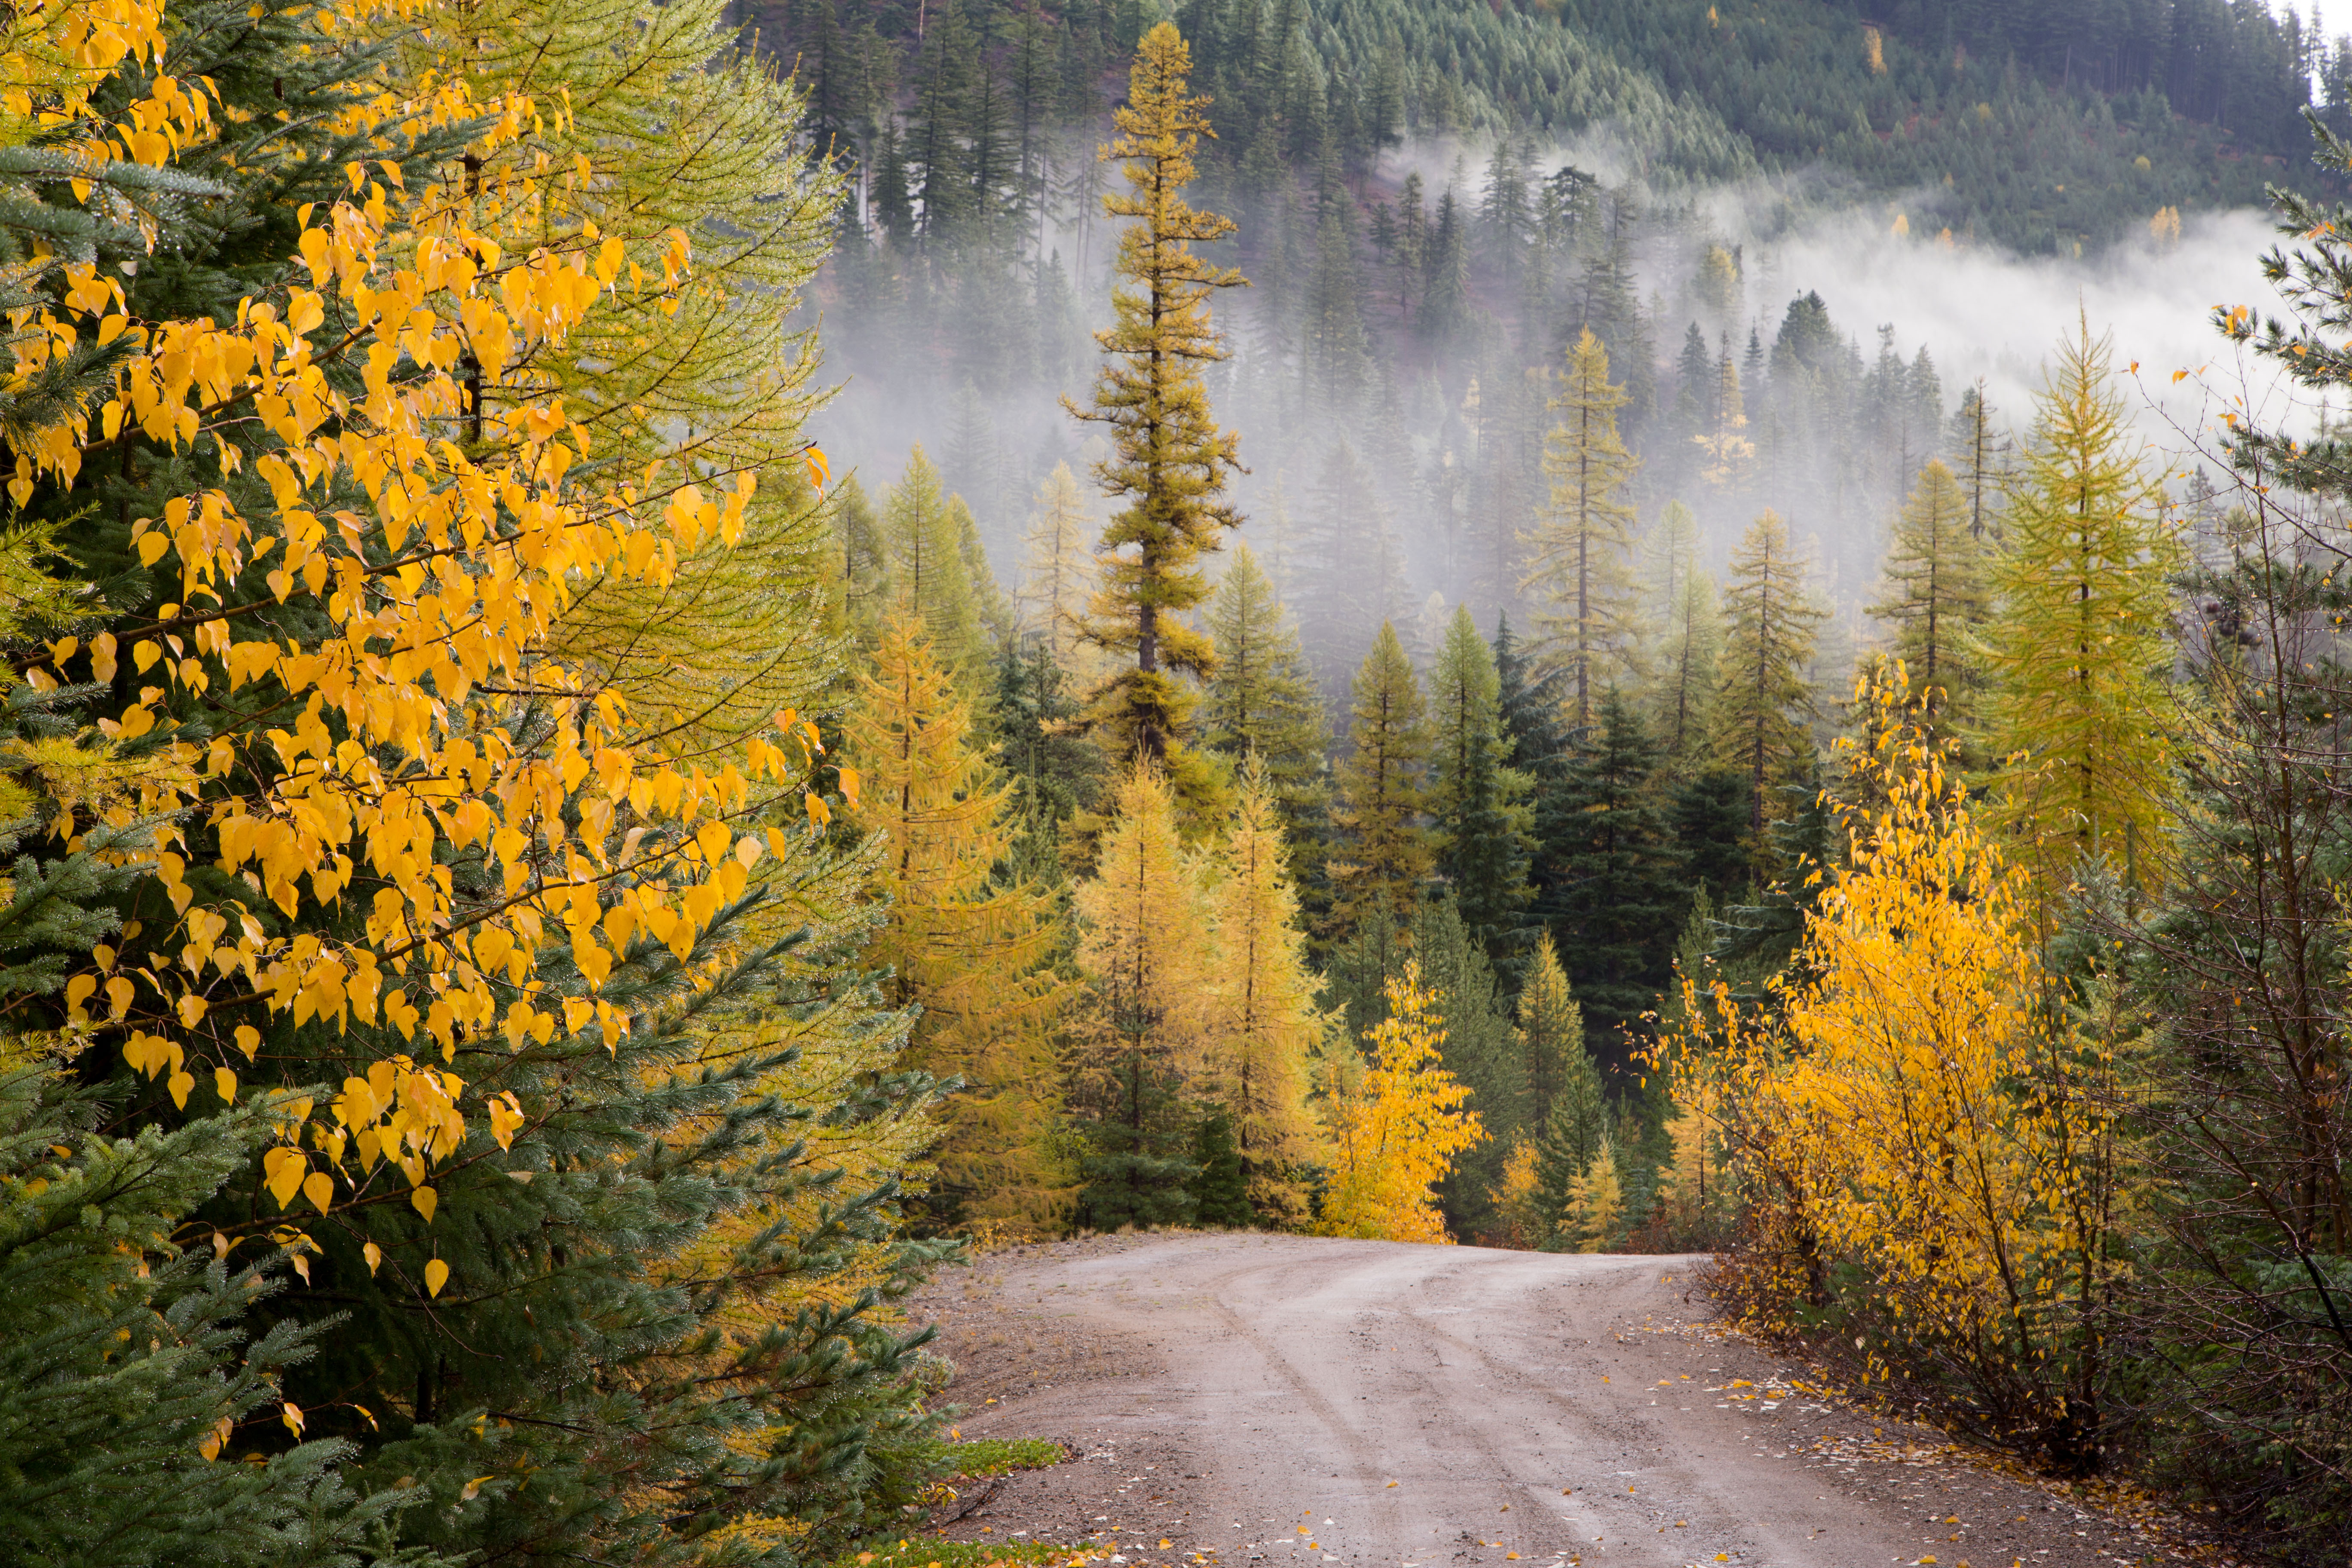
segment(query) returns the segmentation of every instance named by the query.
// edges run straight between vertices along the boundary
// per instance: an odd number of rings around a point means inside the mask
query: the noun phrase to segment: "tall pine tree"
[[[1891,652],[1905,662],[1914,689],[1920,694],[1921,714],[1938,734],[1962,732],[1971,724],[1983,679],[1979,643],[1991,608],[1983,542],[1970,526],[1967,494],[1941,459],[1931,459],[1919,472],[1917,481],[1900,513],[1882,566],[1887,593],[1868,613],[1895,629]]]

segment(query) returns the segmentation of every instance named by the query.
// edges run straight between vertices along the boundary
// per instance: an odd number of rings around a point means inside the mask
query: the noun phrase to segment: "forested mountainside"
[[[737,0],[739,14],[775,58],[796,63],[812,87],[814,124],[870,163],[885,156],[893,110],[906,126],[949,132],[952,159],[933,142],[900,149],[917,193],[934,183],[934,160],[983,183],[1011,176],[989,158],[1056,122],[1099,120],[1115,64],[1154,15],[1171,14],[1191,43],[1219,138],[1212,175],[1333,159],[1358,177],[1402,139],[1531,137],[1547,147],[1604,131],[1612,149],[1654,184],[1811,170],[1849,189],[1888,194],[1939,184],[1937,222],[2027,251],[2103,239],[2161,206],[2251,204],[2284,166],[2303,168],[2314,77],[2339,118],[2352,66],[2294,15],[2252,0],[1756,0],[1715,5],[1705,0],[1532,0],[1517,6],[1467,0],[1182,0],[1170,10],[1149,0],[1073,0],[1055,7],[986,0]]]
[[[1188,0],[1176,10],[1216,134],[1200,153],[1199,202],[1237,224],[1212,250],[1252,285],[1218,307],[1237,353],[1214,377],[1220,412],[1243,432],[1246,527],[1335,698],[1362,649],[1352,629],[1391,616],[1424,657],[1452,605],[1527,620],[1525,537],[1548,490],[1539,463],[1553,376],[1576,330],[1592,328],[1631,398],[1622,421],[1643,505],[1685,500],[1716,564],[1761,505],[1781,509],[1848,631],[1874,575],[1885,524],[1966,390],[1937,368],[1968,344],[1929,342],[1914,322],[1854,319],[1829,279],[1794,275],[1776,260],[1780,240],[1839,220],[1876,236],[1895,268],[1905,246],[2074,258],[2112,245],[2168,247],[2200,208],[2258,205],[2266,180],[2315,181],[2303,118],[2320,47],[2294,17],[2252,3],[1859,7],[1820,0],[1495,7],[1465,0]],[[869,482],[893,477],[919,440],[973,512],[979,542],[1003,577],[1018,574],[1024,518],[1055,463],[1085,459],[1059,398],[1082,391],[1108,291],[1099,146],[1125,53],[1155,10],[1139,0],[1020,8],[999,0],[784,0],[738,13],[761,49],[807,84],[810,130],[856,183],[818,291],[829,372],[850,384],[819,426]],[[1984,420],[1997,447],[2009,409]]]

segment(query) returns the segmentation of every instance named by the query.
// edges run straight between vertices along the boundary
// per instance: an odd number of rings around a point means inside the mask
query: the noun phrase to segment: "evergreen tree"
[[[1559,1222],[1569,1214],[1579,1184],[1593,1163],[1607,1135],[1608,1106],[1600,1072],[1582,1046],[1580,1029],[1575,1051],[1562,1051],[1561,1079],[1536,1143],[1536,1208],[1546,1223],[1545,1250],[1565,1250],[1571,1244],[1560,1234]]]
[[[1020,826],[1010,786],[972,736],[971,716],[918,620],[898,614],[887,620],[844,730],[844,747],[865,778],[858,818],[881,841],[874,890],[888,902],[889,920],[869,952],[891,967],[894,1005],[920,1008],[909,1063],[964,1087],[947,1105],[945,1142],[932,1156],[941,1174],[925,1206],[940,1229],[971,1219],[996,1219],[1018,1234],[1037,1235],[1058,1219],[1067,1186],[1047,1142],[1061,1115],[1055,1084],[1053,1034],[1067,996],[1050,967],[1065,941],[1055,895],[1035,882],[1001,882],[996,869],[1012,856]]]
[[[1888,593],[1868,613],[1895,628],[1892,653],[1904,661],[1925,713],[1939,733],[1965,729],[1971,721],[1982,677],[1976,647],[1990,609],[1981,542],[1969,528],[1967,498],[1947,466],[1933,458],[1920,471],[1918,480],[1899,516],[1883,565]]]
[[[1728,623],[1715,715],[1717,752],[1726,765],[1739,769],[1748,780],[1751,832],[1762,830],[1772,788],[1801,773],[1813,752],[1807,722],[1812,702],[1805,674],[1813,658],[1816,629],[1827,614],[1811,599],[1804,566],[1796,557],[1781,518],[1768,510],[1747,531],[1734,552],[1725,597]]]
[[[1363,626],[1397,618],[1406,608],[1402,547],[1378,486],[1350,443],[1343,439],[1330,447],[1320,468],[1296,570],[1298,590],[1295,600],[1304,641],[1319,669],[1327,701],[1336,708],[1347,700],[1349,673],[1343,651],[1355,645]]]
[[[1181,193],[1193,176],[1192,153],[1208,126],[1202,100],[1188,97],[1189,49],[1172,24],[1160,23],[1144,37],[1131,69],[1128,103],[1114,113],[1119,136],[1102,149],[1103,160],[1122,160],[1130,190],[1102,198],[1108,216],[1133,220],[1120,232],[1114,325],[1099,340],[1113,361],[1100,372],[1090,407],[1064,401],[1074,416],[1110,426],[1115,455],[1096,467],[1106,493],[1132,498],[1104,531],[1103,584],[1087,636],[1099,646],[1135,663],[1097,689],[1096,713],[1121,752],[1164,766],[1188,794],[1202,786],[1181,744],[1192,702],[1177,678],[1205,676],[1214,667],[1212,645],[1180,619],[1209,594],[1196,562],[1238,518],[1221,496],[1226,472],[1237,468],[1236,437],[1215,427],[1201,372],[1228,353],[1211,323],[1208,300],[1213,291],[1243,283],[1238,272],[1211,265],[1190,248],[1232,233],[1232,221],[1189,206]]]
[[[1215,852],[1215,882],[1209,900],[1215,937],[1209,1057],[1202,1090],[1217,1101],[1237,1151],[1248,1209],[1270,1225],[1294,1224],[1305,1215],[1298,1176],[1315,1153],[1314,1130],[1307,1110],[1309,1054],[1320,1038],[1325,1020],[1316,1006],[1272,781],[1255,760],[1245,769],[1234,821]]]
[[[1608,382],[1609,354],[1589,326],[1570,347],[1562,391],[1549,405],[1560,416],[1546,442],[1542,467],[1550,487],[1550,504],[1535,533],[1525,585],[1538,595],[1537,624],[1569,675],[1576,726],[1590,725],[1597,687],[1606,683],[1633,649],[1632,603],[1626,566],[1634,509],[1619,496],[1637,467],[1617,432],[1617,415],[1629,402],[1623,388]]]
[[[101,1104],[68,1082],[63,1060],[44,1061],[32,1039],[0,1040],[0,1515],[16,1561],[126,1568],[189,1558],[240,1568],[302,1560],[436,1565],[450,1560],[418,1550],[380,1551],[404,1510],[425,1500],[412,1484],[387,1485],[362,1499],[336,1468],[349,1448],[325,1434],[304,1442],[287,1412],[281,1373],[311,1354],[323,1326],[284,1322],[240,1352],[241,1320],[257,1299],[284,1290],[289,1256],[277,1247],[249,1255],[236,1267],[181,1243],[190,1216],[268,1142],[270,1121],[290,1104],[267,1096],[170,1130],[152,1125],[125,1139],[100,1132]]]
[[[1202,1118],[1195,1130],[1192,1149],[1192,1162],[1198,1171],[1192,1186],[1196,1197],[1194,1218],[1200,1225],[1230,1227],[1247,1227],[1255,1218],[1242,1156],[1237,1147],[1231,1118],[1222,1107],[1213,1107]]]
[[[1335,900],[1334,918],[1343,930],[1356,929],[1376,909],[1401,921],[1410,917],[1434,861],[1422,817],[1423,802],[1423,777],[1432,747],[1424,700],[1417,678],[1391,626],[1384,623],[1356,679],[1349,753],[1336,768],[1339,800],[1331,814],[1340,842],[1328,867]]]
[[[2018,838],[2049,886],[2063,886],[2083,862],[2106,858],[2134,888],[2149,887],[2170,815],[2174,744],[2164,679],[2170,659],[2164,633],[2173,606],[2167,582],[2178,556],[2155,482],[2140,461],[2120,395],[2109,384],[2109,345],[2090,336],[2086,322],[2062,346],[2057,365],[2036,401],[2035,423],[2006,516],[2006,545],[1996,572],[1998,605],[1981,646],[1993,692],[1986,706],[1986,742],[1993,758],[2019,758],[2005,768],[1992,818]]]
[[[1413,916],[1412,956],[1433,999],[1433,1012],[1441,1031],[1440,1056],[1446,1071],[1471,1091],[1466,1103],[1490,1134],[1487,1142],[1462,1157],[1440,1185],[1441,1205],[1454,1229],[1465,1232],[1493,1229],[1496,1218],[1487,1189],[1500,1182],[1511,1142],[1527,1121],[1528,1082],[1508,1007],[1480,943],[1451,897],[1427,899]]]
[[[1992,424],[1992,412],[1980,380],[1963,393],[1960,405],[1954,416],[1948,445],[1958,464],[1957,479],[1966,497],[1969,534],[1980,543],[1998,536],[1998,501],[2004,480],[2005,445]]]
[[[1428,797],[1438,870],[1446,878],[1463,917],[1480,942],[1492,951],[1516,925],[1516,914],[1530,897],[1526,879],[1530,847],[1528,779],[1503,763],[1507,743],[1499,721],[1500,681],[1491,651],[1478,633],[1466,607],[1457,607],[1433,669],[1430,688],[1433,715],[1433,776]],[[1491,1114],[1486,1118],[1500,1134],[1508,1129]]]
[[[1657,630],[1651,649],[1650,715],[1664,757],[1671,765],[1681,765],[1703,750],[1709,732],[1723,634],[1714,580],[1700,562],[1696,519],[1682,502],[1669,502],[1645,540],[1645,618]]]
[[[1209,609],[1208,621],[1218,665],[1205,694],[1204,737],[1209,749],[1243,765],[1253,756],[1263,769],[1280,815],[1294,888],[1320,857],[1329,797],[1325,766],[1322,710],[1297,635],[1251,549],[1238,546]]]
[[[1138,763],[1118,784],[1115,816],[1102,835],[1094,875],[1076,888],[1074,900],[1082,928],[1076,963],[1092,985],[1092,1008],[1079,1025],[1082,1046],[1073,1099],[1090,1146],[1081,1161],[1080,1219],[1096,1229],[1184,1222],[1193,1215],[1191,1118],[1183,1110],[1183,1087],[1202,1058],[1208,986],[1208,913],[1194,864],[1181,847],[1171,786],[1149,763]]]
[[[1108,772],[1101,749],[1078,731],[1079,711],[1072,696],[1070,679],[1041,638],[1006,645],[998,655],[988,731],[995,742],[994,755],[1012,789],[1010,808],[1020,828],[1004,869],[1015,877],[1058,885],[1066,878],[1062,830],[1076,817],[1096,808]]]
[[[1018,601],[1023,630],[1040,636],[1055,661],[1065,669],[1076,668],[1085,617],[1096,588],[1096,571],[1090,547],[1094,532],[1076,481],[1066,463],[1060,463],[1041,486],[1024,542],[1024,556]]]
[[[1621,1064],[1625,1059],[1626,1032],[1651,1006],[1665,981],[1665,962],[1682,911],[1653,780],[1657,757],[1638,714],[1613,687],[1604,695],[1595,732],[1575,752],[1567,778],[1547,805],[1541,826],[1544,851],[1554,866],[1542,912],[1560,939],[1585,1020]]]
[[[843,620],[860,647],[872,647],[895,595],[892,582],[893,547],[883,522],[855,474],[845,476],[826,500],[842,557],[840,605]]]

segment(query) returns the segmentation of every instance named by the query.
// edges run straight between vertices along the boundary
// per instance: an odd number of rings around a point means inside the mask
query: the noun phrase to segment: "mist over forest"
[[[1890,82],[1915,97],[1891,134],[1857,132],[1801,158],[1697,110],[1584,63],[1593,119],[1522,120],[1509,100],[1510,68],[1419,76],[1359,13],[1206,0],[1179,9],[1222,140],[1204,146],[1195,201],[1238,226],[1207,252],[1249,279],[1214,302],[1231,357],[1207,378],[1218,419],[1241,436],[1240,531],[1299,621],[1307,653],[1333,700],[1383,618],[1425,659],[1455,605],[1530,625],[1526,542],[1549,498],[1541,455],[1565,349],[1589,325],[1629,397],[1618,427],[1641,467],[1628,488],[1644,529],[1671,500],[1690,507],[1711,569],[1763,508],[1785,517],[1830,618],[1823,674],[1834,685],[1862,641],[1888,526],[1921,463],[1955,447],[1980,392],[1991,468],[2005,465],[2053,348],[2082,319],[2140,374],[2134,416],[2170,462],[2210,415],[2201,382],[2176,388],[2170,372],[2210,363],[2214,305],[2277,308],[2256,263],[2272,240],[2261,180],[2315,181],[2297,114],[2227,132],[2126,98],[2067,91],[2008,67],[1998,79],[1910,86],[1911,41],[1821,7],[1778,7],[1783,32],[1822,25],[1866,124]],[[840,149],[855,191],[812,304],[835,397],[814,426],[871,492],[898,479],[917,443],[970,508],[997,582],[1014,588],[1041,485],[1066,462],[1101,516],[1087,430],[1062,404],[1087,400],[1111,295],[1112,229],[1098,211],[1115,72],[1097,80],[1085,49],[1143,15],[950,6],[929,16],[928,40],[887,37],[891,13],[808,3],[761,13],[761,37],[816,77],[820,121],[832,79],[855,79],[820,129]],[[1514,12],[1535,43],[1592,53],[1578,31]],[[2335,58],[2296,30],[2286,37],[2286,68],[2322,66]],[[1437,31],[1480,25],[1441,5],[1402,10]],[[2188,178],[2213,150],[2199,137],[2237,141],[2222,174]],[[2105,142],[2086,168],[2072,142]]]

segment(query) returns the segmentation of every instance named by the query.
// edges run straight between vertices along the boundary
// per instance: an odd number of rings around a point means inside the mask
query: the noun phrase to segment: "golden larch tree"
[[[1129,189],[1103,195],[1104,212],[1122,220],[1112,326],[1096,335],[1106,357],[1088,405],[1063,400],[1073,416],[1108,426],[1114,452],[1094,468],[1105,493],[1128,499],[1103,533],[1102,580],[1087,637],[1130,664],[1095,690],[1094,717],[1123,753],[1161,766],[1186,795],[1209,787],[1204,765],[1182,745],[1194,700],[1181,679],[1204,678],[1214,667],[1212,642],[1182,619],[1210,591],[1198,562],[1240,518],[1223,496],[1226,474],[1239,470],[1236,435],[1216,426],[1202,371],[1229,353],[1212,322],[1209,300],[1216,290],[1244,284],[1239,272],[1212,264],[1191,248],[1233,233],[1232,220],[1191,207],[1181,194],[1196,174],[1192,154],[1211,129],[1204,99],[1189,94],[1190,49],[1174,25],[1162,21],[1145,34],[1131,68],[1128,102],[1114,113],[1118,135],[1100,150],[1102,161],[1121,160]]]
[[[1528,565],[1522,585],[1535,594],[1537,627],[1571,681],[1577,725],[1590,723],[1594,692],[1633,649],[1633,597],[1628,564],[1634,510],[1620,494],[1638,465],[1618,435],[1617,415],[1630,401],[1622,386],[1610,383],[1607,349],[1588,327],[1568,351],[1568,366],[1559,394],[1549,403],[1559,420],[1546,439],[1542,466],[1550,489],[1549,503],[1528,542]]]
[[[1116,789],[1113,815],[1101,831],[1095,873],[1076,885],[1074,897],[1081,931],[1075,958],[1090,988],[1088,1005],[1077,1020],[1072,1092],[1093,1151],[1085,1159],[1087,1218],[1100,1228],[1124,1222],[1160,1223],[1189,1215],[1181,1195],[1194,1108],[1190,1088],[1203,1068],[1213,992],[1213,925],[1199,860],[1181,842],[1172,790],[1160,770],[1146,760],[1128,770]]]
[[[1297,1174],[1317,1152],[1317,1130],[1307,1108],[1310,1052],[1324,1032],[1325,1021],[1314,999],[1318,982],[1307,964],[1278,801],[1262,763],[1254,755],[1246,764],[1231,828],[1214,850],[1214,879],[1209,897],[1216,942],[1203,1091],[1224,1107],[1231,1120],[1253,1210],[1269,1222],[1296,1221],[1305,1214]]]
[[[1064,934],[1055,894],[1033,883],[1000,884],[992,873],[1010,853],[1018,828],[1009,806],[1011,789],[973,736],[970,710],[920,621],[901,610],[884,620],[873,664],[844,723],[844,751],[865,778],[857,820],[881,841],[874,890],[888,901],[888,919],[868,952],[893,970],[892,998],[898,1006],[920,1005],[908,1063],[967,1086],[949,1102],[947,1137],[936,1155],[940,1184],[964,1216],[1002,1221],[1017,1231],[1034,1233],[1058,1218],[1070,1185],[1046,1142],[1061,1113],[1053,1033],[1069,992],[1052,971]]]
[[[1040,487],[1024,542],[1024,561],[1016,599],[1022,630],[1044,637],[1054,661],[1066,670],[1076,670],[1087,612],[1098,585],[1092,549],[1095,529],[1077,481],[1066,463],[1059,463]]]
[[[2005,551],[1996,572],[1997,605],[1980,646],[1994,691],[1986,706],[1985,742],[2001,775],[1990,819],[2014,838],[2046,885],[2063,886],[2079,863],[2105,857],[2137,888],[2148,886],[2169,824],[2176,746],[2166,680],[2177,543],[2165,522],[2161,490],[2110,380],[2108,342],[2092,339],[2085,321],[2065,343],[2036,404],[2036,419],[2005,518]]]

